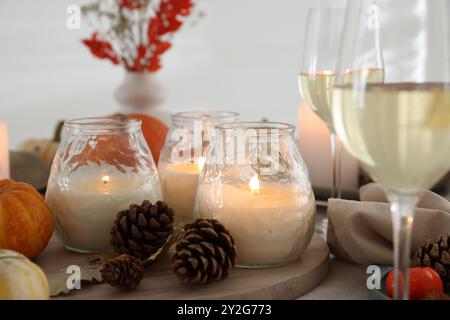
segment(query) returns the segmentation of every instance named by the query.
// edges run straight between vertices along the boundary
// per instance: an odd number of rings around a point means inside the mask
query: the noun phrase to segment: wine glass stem
[[[335,139],[336,143],[336,153],[335,157],[336,165],[336,178],[337,198],[341,200],[342,194],[342,188],[341,171],[342,173],[341,166],[341,158],[342,146],[339,140],[337,134]]]
[[[394,258],[394,299],[399,300],[408,300],[409,296],[409,272],[410,262],[411,240],[411,235],[414,217],[415,207],[419,198],[418,195],[403,194],[396,192],[392,192],[388,191],[388,197],[391,203],[391,210],[393,226]]]
[[[336,198],[341,199],[341,185],[340,162],[340,150],[337,135],[334,129],[330,128],[330,142],[331,146],[332,168],[332,179],[331,198]]]

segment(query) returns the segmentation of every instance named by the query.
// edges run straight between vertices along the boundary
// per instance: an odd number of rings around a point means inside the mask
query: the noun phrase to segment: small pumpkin
[[[143,114],[127,114],[117,113],[113,115],[116,117],[137,119],[141,120],[141,129],[144,137],[149,147],[156,165],[158,162],[161,150],[163,148],[168,131],[168,127],[164,123],[157,119],[153,117]]]
[[[33,258],[40,254],[46,247],[53,232],[53,226],[51,210],[45,202],[43,198],[31,185],[21,182],[16,182],[10,179],[4,179],[0,181],[0,248],[14,250],[24,255],[29,258]]]
[[[53,139],[30,139],[25,141],[19,145],[18,151],[32,152],[39,156],[43,160],[44,160],[48,167],[51,167],[54,158],[57,152],[60,142],[62,129],[64,125],[64,121],[60,121],[56,126]]]
[[[0,300],[42,300],[49,299],[49,287],[47,279],[44,273],[37,265],[33,263],[24,256],[14,251],[0,249]]]
[[[141,128],[142,132],[150,149],[152,153],[153,158],[156,164],[158,163],[160,152],[164,145],[167,133],[168,133],[168,127],[164,123],[157,119],[153,117],[143,114],[129,114],[128,117],[138,119],[142,121]]]

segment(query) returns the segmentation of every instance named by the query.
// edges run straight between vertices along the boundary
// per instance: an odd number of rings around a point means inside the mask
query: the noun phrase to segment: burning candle
[[[9,167],[9,155],[8,138],[8,134],[6,124],[0,122],[0,179],[10,178]]]
[[[198,191],[198,214],[203,218],[214,218],[220,221],[229,229],[235,240],[238,250],[237,264],[241,266],[268,266],[286,263],[300,256],[309,243],[313,233],[315,216],[315,203],[313,195],[303,190],[297,185],[260,181],[259,175],[255,174],[251,178],[248,184],[231,184],[223,183],[201,184]]]
[[[110,232],[118,212],[126,209],[132,204],[141,204],[145,199],[154,203],[162,198],[157,171],[150,151],[142,134],[140,120],[132,119],[100,117],[101,118],[85,118],[66,121],[64,127],[65,133],[53,163],[46,194],[46,201],[52,210],[57,233],[62,240],[66,248],[79,252],[99,252],[111,250]]]
[[[159,171],[163,196],[164,201],[175,211],[175,224],[178,229],[182,227],[185,223],[189,223],[193,221],[194,217],[193,213],[195,204],[195,199],[198,186],[199,176],[205,162],[205,157],[200,157],[197,161],[197,163],[187,164],[171,164],[169,163],[160,167]]]
[[[210,110],[199,110],[197,111],[189,111],[172,114],[172,125],[166,139],[158,164],[158,168],[164,201],[175,211],[175,229],[181,229],[185,223],[192,222],[194,218],[193,213],[196,193],[199,181],[199,176],[205,163],[204,157],[207,153],[207,149],[214,141],[213,130],[216,124],[236,121],[240,115],[234,112]]]
[[[47,193],[47,201],[54,214],[57,232],[68,248],[76,251],[93,252],[98,252],[110,250],[110,232],[117,213],[122,210],[127,209],[130,204],[139,204],[146,199],[154,203],[161,198],[160,191],[152,187],[157,184],[147,177],[131,172],[120,173],[109,165],[103,165],[99,167],[93,166],[83,167],[77,170],[71,175],[66,184],[51,184]]]

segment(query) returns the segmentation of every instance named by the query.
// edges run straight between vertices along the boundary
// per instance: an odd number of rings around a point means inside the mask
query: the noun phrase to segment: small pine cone
[[[412,260],[412,266],[423,267],[427,266],[433,268],[439,275],[444,283],[444,287],[446,290],[450,290],[450,233],[446,236],[442,236],[435,242],[430,241],[432,240],[427,240],[425,244],[418,248]]]
[[[142,260],[126,254],[123,254],[119,256],[111,259],[106,262],[102,267],[101,272],[103,281],[108,282],[112,287],[117,287],[123,290],[131,290],[138,286],[141,281],[143,277],[144,265]]]
[[[169,208],[164,202],[158,201],[153,205],[151,202],[146,200],[140,205],[132,204],[128,209],[118,213],[111,232],[111,244],[114,248],[116,252],[120,254],[125,253],[136,257],[145,260],[153,254],[165,244],[169,236],[173,233],[174,213],[173,209]]]
[[[194,223],[185,225],[185,232],[180,240],[175,244],[175,252],[172,258],[174,270],[180,282],[185,285],[198,284],[202,284],[216,280],[221,280],[227,277],[230,269],[234,267],[237,251],[233,238],[227,229],[219,222],[213,219],[197,219]]]

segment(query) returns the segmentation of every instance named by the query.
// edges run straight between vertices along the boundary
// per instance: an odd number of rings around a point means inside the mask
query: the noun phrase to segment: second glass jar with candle
[[[152,155],[141,132],[141,121],[136,119],[112,118],[87,118],[67,121],[64,127],[64,135],[53,163],[46,194],[46,200],[53,213],[57,233],[68,249],[79,252],[99,252],[112,250],[110,232],[118,212],[127,208],[132,204],[140,204],[145,200],[149,200],[154,203],[162,198],[156,167],[153,161]]]
[[[294,138],[294,127],[288,124],[274,123],[237,123],[217,125],[215,144],[206,161],[200,179],[196,202],[195,215],[200,218],[217,219],[229,229],[235,240],[238,250],[237,265],[243,267],[270,267],[284,264],[299,258],[310,242],[314,231],[315,215],[315,201],[307,170],[297,148]]]
[[[165,142],[158,164],[158,168],[164,200],[175,212],[175,229],[180,230],[185,223],[191,223],[194,219],[194,208],[199,176],[204,164],[206,155],[214,139],[215,129],[215,125],[237,121],[239,120],[239,114],[234,112],[222,111],[213,111],[201,110],[199,111],[191,111],[176,113],[171,116],[172,120],[172,125]]]

